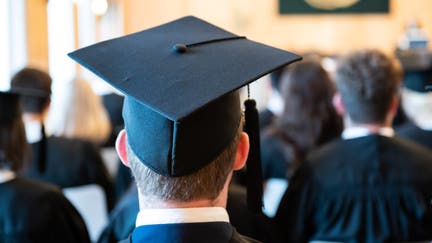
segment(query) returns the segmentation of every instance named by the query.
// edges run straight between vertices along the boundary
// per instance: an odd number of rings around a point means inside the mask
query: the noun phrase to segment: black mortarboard
[[[69,56],[124,93],[125,97],[123,112],[128,141],[132,149],[144,164],[159,174],[172,177],[188,175],[205,166],[214,159],[230,144],[238,130],[241,118],[241,111],[237,89],[280,67],[300,59],[300,57],[289,52],[261,44],[233,34],[200,19],[189,16],[143,31],[103,42],[71,52]]]
[[[432,92],[432,67],[430,67],[430,68],[422,70],[409,70],[405,71],[403,83],[406,88],[417,92],[421,92],[423,93],[428,92]]]
[[[21,109],[19,99],[19,95],[14,93],[8,92],[0,92],[0,124],[4,124],[12,122],[16,118],[21,116]]]

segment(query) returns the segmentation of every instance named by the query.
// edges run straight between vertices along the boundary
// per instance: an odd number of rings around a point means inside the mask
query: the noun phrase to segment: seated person
[[[51,185],[25,179],[19,177],[18,172],[25,161],[27,144],[26,140],[24,127],[21,117],[21,110],[19,102],[19,97],[15,94],[0,92],[0,138],[1,136],[0,147],[0,238],[0,242],[18,242],[22,243],[41,242],[65,242],[76,243],[80,242],[85,243],[90,241],[86,227],[80,215],[63,195],[59,189]]]
[[[338,91],[334,99],[336,110],[344,116],[345,129],[342,134],[342,139],[329,143],[311,154],[290,180],[290,184],[281,202],[275,218],[284,242],[330,241],[335,242],[396,242],[432,240],[432,207],[430,202],[432,193],[432,153],[423,147],[394,135],[391,125],[398,106],[398,91],[401,78],[401,71],[397,62],[377,51],[367,50],[352,53],[341,59],[336,71],[335,77]]]
[[[233,225],[240,234],[260,240],[264,242],[273,242],[274,235],[271,234],[270,221],[262,215],[256,215],[248,211],[246,199],[246,191],[243,187],[233,184],[231,184],[228,191],[227,210],[231,224]],[[124,195],[110,214],[109,223],[99,238],[98,243],[115,243],[126,238],[131,234],[135,227],[136,216],[139,211],[138,191],[135,183],[132,183],[128,191]]]
[[[15,74],[10,85],[12,90],[31,90],[31,93],[27,93],[22,96],[24,113],[22,113],[27,135],[27,140],[31,146],[31,158],[29,166],[23,170],[23,176],[33,179],[48,182],[56,185],[62,188],[74,187],[89,184],[98,184],[104,189],[107,196],[108,208],[111,208],[112,183],[98,150],[91,142],[78,139],[74,139],[52,136],[46,137],[44,123],[50,106],[51,86],[51,78],[47,73],[33,68],[25,68]]]
[[[96,94],[88,81],[80,78],[74,78],[56,90],[60,94],[51,99],[51,104],[45,124],[47,132],[53,136],[84,140],[89,141],[99,148],[106,143],[111,132],[111,124],[109,118],[108,113],[103,105],[101,97]]]
[[[284,109],[282,113],[263,133],[261,145],[261,154],[264,180],[272,178],[290,178],[297,167],[302,163],[308,152],[339,136],[342,130],[342,120],[332,105],[332,100],[335,90],[334,85],[326,71],[324,70],[319,61],[311,58],[289,66],[282,75],[281,82],[281,88],[284,105]]]
[[[119,133],[116,145],[119,156],[123,163],[131,168],[138,188],[139,211],[134,229],[128,241],[139,242],[257,242],[251,239],[240,235],[231,224],[226,209],[228,190],[233,171],[241,169],[245,165],[249,151],[249,137],[243,130],[242,113],[238,88],[257,79],[274,69],[300,59],[297,55],[252,41],[225,31],[202,20],[189,16],[140,32],[100,43],[81,49],[69,54],[72,58],[99,75],[106,81],[125,93],[123,113],[126,128]],[[254,108],[254,101],[246,102],[246,108]]]
[[[432,65],[426,69],[414,70],[405,70],[404,81],[404,86],[402,92],[402,106],[410,121],[409,123],[398,128],[397,131],[398,135],[416,142],[425,146],[432,150]]]

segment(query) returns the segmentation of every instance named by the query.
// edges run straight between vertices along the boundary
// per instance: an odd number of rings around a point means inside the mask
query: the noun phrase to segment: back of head
[[[22,166],[27,154],[27,143],[23,123],[21,117],[21,109],[18,95],[0,92],[0,169],[8,169],[16,171]]]
[[[24,112],[33,113],[42,113],[44,109],[49,101],[49,97],[51,93],[51,87],[52,81],[50,76],[46,72],[33,68],[24,68],[15,74],[12,79],[11,84],[12,89],[16,88],[34,90],[32,91],[37,91],[43,95],[35,96],[22,96],[23,108]]]
[[[89,82],[83,79],[76,78],[64,85],[61,95],[54,95],[49,114],[48,114],[46,126],[49,133],[58,136],[72,138],[77,138],[87,140],[99,145],[106,141],[110,131],[110,123],[108,115],[102,103],[101,98],[93,90]]]
[[[326,71],[323,68],[318,60],[310,59],[291,65],[284,74],[282,78],[281,89],[284,100],[284,112],[280,117],[277,124],[281,133],[286,133],[304,152],[324,141],[321,137],[324,132],[329,133],[329,131],[323,131],[331,123],[340,128],[335,130],[334,134],[338,135],[341,129],[340,126],[341,122],[331,103],[332,97],[335,91],[334,85]]]
[[[291,65],[285,74],[283,75],[281,88],[283,97],[285,101],[285,109],[295,109],[294,106],[303,110],[308,107],[305,112],[313,113],[313,110],[318,108],[319,102],[325,101],[326,102],[330,101],[335,89],[334,88],[329,76],[318,61],[312,60],[304,60],[304,61]]]
[[[225,150],[224,150],[212,161],[207,165],[193,173],[185,176],[171,177],[158,174],[148,167],[139,159],[128,145],[128,159],[131,166],[131,170],[142,195],[145,195],[145,202],[151,204],[159,201],[174,202],[187,202],[199,200],[215,200],[222,190],[225,184],[233,165],[239,140],[239,136],[242,128],[242,122],[239,127],[238,133]]]
[[[394,59],[388,57],[384,54],[375,50],[364,50],[351,53],[341,59],[335,72],[336,84],[339,92],[340,92],[345,109],[352,121],[356,123],[382,123],[385,121],[393,99],[397,97],[402,75],[401,69],[399,63]]]

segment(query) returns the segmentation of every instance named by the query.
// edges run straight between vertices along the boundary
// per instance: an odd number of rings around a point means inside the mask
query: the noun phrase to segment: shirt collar
[[[25,124],[25,128],[26,136],[28,143],[35,143],[41,140],[42,138],[42,132],[41,134],[42,128],[42,123],[38,121],[26,121]]]
[[[394,132],[393,128],[389,127],[383,127],[378,129],[378,131],[374,131],[373,133],[370,129],[363,127],[349,127],[351,128],[346,128],[341,135],[343,139],[352,139],[370,135],[373,134],[377,134],[388,137],[392,137],[394,136]]]
[[[0,183],[4,183],[9,181],[15,178],[16,176],[16,174],[12,171],[10,170],[0,169]]]
[[[137,216],[136,223],[136,227],[147,225],[160,224],[183,223],[210,222],[229,222],[229,217],[227,212],[225,208],[219,207],[199,207],[197,208],[179,208],[157,209],[144,209],[139,212]]]

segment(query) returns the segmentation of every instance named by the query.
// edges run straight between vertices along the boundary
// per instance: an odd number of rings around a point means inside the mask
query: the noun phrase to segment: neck
[[[392,117],[390,118],[388,117],[384,122],[366,123],[359,123],[352,121],[350,117],[346,116],[344,118],[344,126],[345,128],[360,127],[368,129],[371,133],[377,132],[378,131],[382,128],[387,127],[392,127]]]
[[[153,209],[184,208],[207,207],[221,207],[226,208],[226,204],[227,200],[229,183],[230,183],[232,175],[232,171],[226,181],[224,186],[222,190],[216,198],[212,200],[210,199],[201,199],[190,201],[185,202],[179,201],[168,201],[153,199],[155,200],[149,200],[143,195],[138,186],[138,193],[139,203],[140,209]]]

